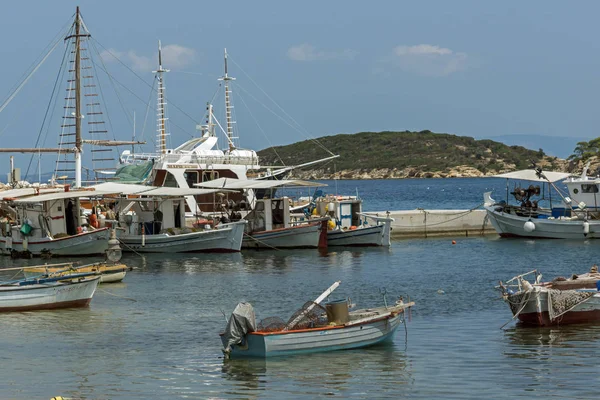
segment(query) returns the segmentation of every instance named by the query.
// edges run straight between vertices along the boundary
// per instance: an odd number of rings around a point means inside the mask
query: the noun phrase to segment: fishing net
[[[312,301],[308,301],[290,317],[287,323],[279,317],[269,317],[261,320],[257,327],[257,331],[262,332],[276,332],[281,331],[287,326],[289,330],[293,330],[306,329],[324,326],[328,324],[326,313],[326,309],[322,306]]]
[[[594,292],[583,292],[575,290],[560,290],[548,289],[548,310],[550,319],[553,320],[561,316],[578,305],[586,301],[593,296]]]
[[[283,330],[285,327],[285,321],[278,317],[268,317],[261,320],[258,325],[257,331],[262,332],[275,332]]]
[[[289,318],[287,325],[289,330],[293,330],[313,328],[327,325],[326,309],[320,305],[312,301],[308,301]]]

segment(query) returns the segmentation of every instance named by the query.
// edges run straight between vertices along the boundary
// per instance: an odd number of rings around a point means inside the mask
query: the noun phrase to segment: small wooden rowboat
[[[96,273],[100,274],[100,283],[113,283],[122,281],[126,275],[128,267],[124,264],[118,263],[96,263],[76,267],[71,264],[62,264],[50,266],[44,266],[24,267],[23,269],[25,277],[29,278],[44,275],[48,275],[61,274],[66,275],[74,272],[83,273]]]
[[[309,302],[286,324],[280,323],[261,324],[253,330],[254,314],[251,304],[240,303],[229,320],[227,329],[221,336],[225,357],[263,357],[282,356],[365,347],[391,340],[395,331],[404,321],[404,311],[413,306],[414,302],[405,303],[400,300],[394,305],[348,312],[348,302],[342,301],[327,304],[325,309],[317,305],[336,288],[339,282],[334,285],[313,302]]]
[[[89,304],[100,280],[100,276],[87,273],[55,277],[47,277],[40,279],[26,279],[10,282],[0,283],[0,312],[19,311],[80,307],[84,307]]]
[[[517,319],[524,324],[540,326],[560,325],[578,323],[600,322],[600,274],[595,264],[589,273],[573,275],[569,278],[557,278],[549,282],[543,282],[541,274],[536,270],[515,277],[496,287],[502,292],[502,298],[509,306],[513,315],[513,319]],[[533,282],[528,282],[527,277],[535,276]]]

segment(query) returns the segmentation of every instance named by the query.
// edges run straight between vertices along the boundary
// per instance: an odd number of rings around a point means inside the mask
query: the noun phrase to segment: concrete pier
[[[390,211],[390,217],[394,218],[391,236],[396,239],[400,238],[419,237],[446,236],[478,236],[497,233],[488,221],[486,211],[481,209],[475,210],[431,210],[417,209],[413,210]],[[378,215],[382,216],[386,215],[386,212],[377,212]]]

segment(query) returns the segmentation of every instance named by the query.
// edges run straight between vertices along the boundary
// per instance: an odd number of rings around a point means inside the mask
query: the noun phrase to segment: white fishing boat
[[[216,189],[191,189],[148,186],[107,182],[94,187],[100,190],[120,193],[120,197],[114,199],[117,219],[110,223],[119,227],[118,235],[124,251],[131,251],[145,253],[215,252],[240,252],[246,220],[227,223],[223,223],[193,227],[187,227],[185,223],[185,195],[203,195],[217,193]]]
[[[243,248],[254,249],[303,248],[327,248],[326,227],[326,220],[310,220],[303,214],[293,214],[291,207],[291,199],[286,196],[276,197],[276,190],[283,188],[293,188],[313,186],[326,186],[322,184],[299,180],[242,180],[230,178],[221,178],[213,181],[196,184],[198,187],[239,191],[242,196],[223,195],[222,204],[222,210],[229,221],[248,220],[242,246]],[[264,192],[264,198],[255,199],[252,209],[248,197],[248,193],[254,190],[260,190]]]
[[[87,274],[72,274],[67,276],[51,277],[45,277],[37,279],[27,279],[16,281],[0,283],[0,312],[41,310],[62,308],[83,307],[89,305],[100,280],[100,276]]]
[[[226,330],[221,335],[223,350],[226,358],[287,356],[291,355],[366,347],[391,340],[395,331],[404,321],[405,311],[415,304],[411,302],[405,303],[400,299],[394,305],[353,311],[349,311],[349,305],[347,301],[330,302],[323,307],[319,305],[340,283],[336,282],[313,302],[308,302],[290,318],[287,323],[278,318],[266,318],[257,327],[253,307],[248,303],[239,303],[230,318]]]
[[[375,214],[362,212],[362,200],[357,196],[339,196],[329,195],[316,198],[314,201],[314,207],[312,214],[318,216],[330,217],[331,221],[328,226],[327,241],[327,246],[384,246],[389,247],[391,244],[391,223],[395,220],[389,217],[389,213],[385,216],[380,216]]]
[[[560,325],[577,323],[600,322],[600,296],[599,287],[600,277],[597,266],[594,265],[589,273],[574,275],[568,278],[557,278],[549,282],[542,282],[542,275],[536,270],[513,277],[505,283],[501,282],[496,288],[502,292],[502,298],[510,307],[513,317],[525,324],[539,326]],[[527,279],[533,278],[532,283]]]
[[[490,192],[484,193],[484,207],[492,225],[501,237],[519,237],[542,238],[571,239],[579,240],[596,238],[600,238],[600,222],[599,215],[593,210],[589,210],[584,203],[573,205],[573,200],[567,195],[563,195],[555,183],[565,179],[571,174],[556,172],[543,172],[538,169],[517,171],[495,176],[507,179],[506,198],[499,201],[492,198]],[[508,180],[520,180],[543,185],[515,186],[511,193]],[[516,205],[509,204],[509,193],[520,203]],[[559,195],[558,199],[551,199],[552,189]],[[542,201],[548,201],[550,207],[542,207]],[[548,189],[544,189],[544,184],[549,184]]]
[[[91,190],[62,190],[35,195],[27,195],[19,197],[17,193],[6,193],[11,197],[3,197],[3,209],[13,223],[6,222],[0,230],[0,250],[2,254],[16,256],[48,256],[103,255],[108,248],[109,228],[95,228],[82,217],[80,207],[80,199],[101,196],[107,193]]]

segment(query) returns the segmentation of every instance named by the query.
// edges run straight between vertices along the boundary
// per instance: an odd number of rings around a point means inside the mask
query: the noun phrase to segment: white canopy
[[[109,182],[102,183],[91,187],[97,190],[104,191],[115,194],[132,195],[137,194],[151,190],[157,188],[153,186],[142,185],[136,184],[128,184]]]
[[[209,189],[191,188],[181,188],[163,187],[159,187],[139,194],[146,196],[178,196],[201,195],[215,193],[221,191],[226,192],[230,192],[230,190]]]
[[[101,196],[112,193],[110,192],[101,191],[95,190],[83,190],[79,191],[71,191],[67,192],[63,191],[61,192],[49,193],[20,198],[13,201],[16,203],[34,203],[64,199],[72,198],[93,197]]]
[[[219,190],[213,189],[185,188],[165,187],[161,187],[133,184],[125,184],[119,183],[108,182],[92,186],[97,190],[105,191],[109,193],[128,195],[161,196],[175,196],[202,195],[216,192]]]
[[[300,180],[264,180],[225,178],[220,178],[214,180],[200,183],[193,185],[195,186],[207,188],[232,189],[265,189],[287,187],[317,187],[328,186],[325,184]]]
[[[539,182],[557,182],[565,179],[572,174],[568,173],[549,171],[542,171],[543,175],[548,179],[541,178],[537,176],[537,172],[531,168],[526,170],[515,171],[507,173],[495,175],[493,177],[503,178],[510,179],[518,179]]]
[[[19,189],[12,189],[4,191],[0,191],[0,200],[12,199],[20,197],[33,195],[37,193],[35,188],[21,188]],[[63,188],[40,188],[38,193],[42,194],[63,191]]]

